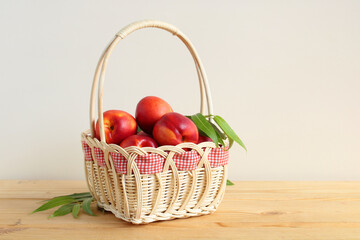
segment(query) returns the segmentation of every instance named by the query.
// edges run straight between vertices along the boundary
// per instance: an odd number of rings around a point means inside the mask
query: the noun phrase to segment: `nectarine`
[[[150,138],[151,137],[137,135],[133,135],[124,139],[120,144],[121,147],[124,148],[131,146],[146,147],[152,147],[157,148],[158,145],[157,144],[154,139]]]
[[[137,124],[135,118],[127,112],[119,110],[110,110],[103,113],[104,125],[105,137],[106,143],[120,144],[122,140],[129,136],[136,134]],[[97,120],[96,127],[96,138],[100,139],[100,135],[99,124]]]
[[[198,143],[207,142],[213,142],[211,138],[207,137],[208,136],[199,135],[198,142]]]
[[[153,136],[159,145],[176,145],[185,142],[189,142],[198,143],[198,137],[199,135],[197,127],[191,120],[184,116],[178,113],[173,112],[165,114],[159,121],[156,122],[153,131]]]
[[[158,97],[152,96],[148,96],[144,98],[137,104],[135,117],[137,122],[142,130],[148,134],[152,134],[152,131],[155,124],[164,114],[168,113],[173,111],[171,107],[167,102],[162,99]]]

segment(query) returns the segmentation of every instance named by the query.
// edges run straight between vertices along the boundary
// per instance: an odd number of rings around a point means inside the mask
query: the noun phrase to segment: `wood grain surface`
[[[81,213],[78,219],[74,219],[71,215],[47,219],[52,210],[34,214],[29,213],[39,206],[41,201],[55,196],[87,191],[85,181],[31,181],[1,180],[0,185],[0,240],[21,239],[121,239],[244,239],[249,240],[256,239],[298,239],[325,240],[340,239],[360,239],[360,182],[238,182],[233,186],[227,186],[225,197],[217,212],[212,215],[152,223],[147,225],[132,225],[116,218],[110,213],[96,212],[98,216],[94,217]]]

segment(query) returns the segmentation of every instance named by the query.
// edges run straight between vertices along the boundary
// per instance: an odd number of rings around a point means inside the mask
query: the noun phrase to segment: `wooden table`
[[[236,182],[236,185],[228,187],[223,201],[216,213],[206,216],[153,223],[148,225],[133,225],[122,221],[116,218],[110,213],[103,214],[97,211],[98,216],[92,217],[82,213],[77,220],[70,215],[47,220],[47,217],[52,210],[31,215],[31,211],[38,207],[41,200],[60,195],[87,191],[85,181],[7,181],[0,181],[0,240],[15,239],[111,239],[243,239],[249,240],[256,239],[309,239],[313,240],[324,239],[328,240],[337,239],[360,239],[360,182]]]

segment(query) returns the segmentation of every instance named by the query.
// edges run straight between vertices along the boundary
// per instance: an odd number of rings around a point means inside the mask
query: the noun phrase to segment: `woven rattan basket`
[[[197,53],[188,38],[174,26],[160,21],[148,20],[130,24],[117,33],[102,55],[97,66],[92,86],[90,108],[90,130],[82,132],[82,144],[84,152],[86,178],[90,192],[96,200],[98,205],[106,210],[111,212],[117,217],[129,222],[137,224],[148,223],[156,221],[204,215],[215,212],[223,197],[226,188],[228,152],[216,146],[211,141],[198,144],[190,143],[185,143],[174,146],[163,146],[156,148],[146,148],[130,147],[123,149],[118,145],[106,143],[103,124],[103,90],[105,73],[109,57],[117,44],[128,35],[136,30],[144,28],[159,28],[167,31],[178,37],[186,46],[194,60],[200,84],[201,105],[200,112],[204,114],[206,106],[208,114],[212,114],[211,96],[205,72]],[[190,151],[199,157],[194,168],[186,171],[179,169],[175,158]],[[141,174],[140,157],[145,163],[153,158],[160,159],[161,169],[152,174]],[[94,124],[95,120],[95,96],[98,89],[98,117],[100,129],[101,141],[95,138]],[[210,161],[210,156],[219,156],[214,154],[220,151],[221,155],[220,160],[226,160],[217,165]],[[119,160],[123,161],[124,171],[118,171]],[[146,156],[153,156],[147,160]]]

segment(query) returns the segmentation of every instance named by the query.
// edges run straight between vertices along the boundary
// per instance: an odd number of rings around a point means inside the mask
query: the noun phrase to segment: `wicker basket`
[[[88,188],[100,207],[112,212],[117,217],[129,222],[136,224],[148,223],[161,220],[168,220],[176,218],[184,218],[209,214],[215,212],[223,197],[226,188],[228,152],[216,147],[214,143],[208,142],[197,144],[185,143],[174,146],[163,146],[156,148],[148,148],[129,147],[124,149],[116,144],[106,144],[103,123],[103,103],[102,98],[105,72],[108,60],[115,46],[128,35],[136,30],[144,28],[159,28],[167,31],[178,37],[186,46],[194,60],[199,80],[201,92],[201,113],[205,114],[205,109],[207,105],[207,112],[212,115],[212,108],[211,97],[205,72],[197,53],[188,38],[175,27],[169,24],[158,21],[149,20],[132,23],[119,31],[101,56],[94,77],[91,94],[90,113],[90,130],[82,132],[82,142],[85,158],[85,169]],[[177,157],[188,154],[189,151],[199,157],[196,165],[189,170],[181,170],[176,161]],[[94,137],[95,109],[95,97],[98,86],[98,116],[100,129],[101,141]],[[147,174],[142,171],[153,159],[157,159],[160,167]],[[119,166],[123,167],[123,171],[119,171]]]

